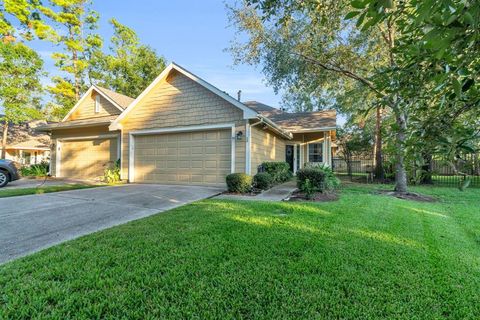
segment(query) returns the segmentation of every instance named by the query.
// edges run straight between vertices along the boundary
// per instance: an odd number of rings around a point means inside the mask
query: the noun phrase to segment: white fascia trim
[[[119,105],[104,93],[98,88],[94,85],[92,85],[87,91],[67,114],[62,120],[61,122],[63,122],[67,120],[71,115],[81,104],[91,93],[94,90],[99,94],[103,96],[106,100],[110,102],[118,109],[122,112],[125,111]]]
[[[27,150],[44,151],[50,151],[50,148],[33,147],[13,147],[7,146],[6,149],[17,150]]]
[[[186,132],[199,131],[215,129],[226,129],[231,128],[231,173],[235,173],[235,157],[236,127],[234,123],[228,123],[226,124],[202,125],[192,126],[176,127],[168,128],[150,129],[133,131],[129,132],[129,152],[128,159],[129,157],[128,172],[128,180],[130,183],[134,182],[135,173],[134,168],[135,136],[167,133]]]
[[[293,138],[293,134],[287,131],[286,131],[280,127],[271,120],[264,116],[260,115],[257,116],[257,118],[262,121],[261,122],[266,124],[272,128],[275,131],[285,138],[289,139],[287,140],[292,140]]]
[[[111,138],[118,138],[118,134],[99,134],[101,135],[82,136],[73,137],[63,138],[59,138],[56,140],[61,141],[67,141],[86,140],[100,139]]]
[[[227,123],[225,124],[203,125],[188,126],[178,127],[165,128],[151,129],[139,130],[130,132],[130,135],[145,135],[161,133],[183,132],[196,131],[214,129],[228,128],[235,127],[235,123]]]
[[[173,62],[168,65],[154,81],[131,103],[110,126],[110,130],[117,130],[119,122],[126,117],[147,94],[161,81],[167,77],[171,70],[175,70],[179,72],[194,81],[220,97],[224,99],[242,110],[243,112],[244,119],[249,119],[257,117],[257,113],[249,108],[243,104],[217,88],[183,68]]]
[[[94,89],[100,94],[108,101],[112,103],[119,111],[123,112],[124,110],[121,106],[107,95],[108,94],[103,93],[101,89],[94,85],[92,86],[96,88]]]
[[[173,62],[171,64],[173,68],[189,78],[194,81],[198,83],[204,87],[235,106],[243,111],[244,115],[244,119],[250,119],[255,118],[259,114],[246,106],[242,103],[237,100],[204,80],[197,76],[180,66]]]
[[[290,132],[294,133],[303,133],[312,132],[325,131],[336,130],[336,127],[321,127],[317,128],[305,129],[293,130]]]

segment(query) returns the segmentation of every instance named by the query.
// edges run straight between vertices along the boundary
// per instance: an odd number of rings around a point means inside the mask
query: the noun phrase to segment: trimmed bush
[[[229,192],[240,193],[246,193],[250,191],[252,186],[252,177],[243,173],[234,173],[226,176],[226,180],[227,188]]]
[[[290,171],[290,167],[288,163],[286,162],[263,162],[262,166],[265,172],[269,173],[272,177],[273,181],[273,183],[280,183],[288,181],[292,176],[292,174]]]
[[[262,190],[266,190],[270,188],[271,187],[273,183],[273,179],[271,175],[269,173],[265,172],[259,172],[261,173],[257,173],[253,178],[253,183],[255,187]]]
[[[311,192],[313,188],[313,190],[317,192],[322,192],[330,191],[336,189],[339,185],[339,180],[335,176],[331,168],[325,165],[317,165],[315,166],[309,166],[303,169],[297,171],[297,184],[298,188],[304,192]]]

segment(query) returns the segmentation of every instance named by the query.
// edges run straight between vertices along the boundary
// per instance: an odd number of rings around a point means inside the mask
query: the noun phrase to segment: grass
[[[11,189],[7,187],[0,189],[0,198],[28,195],[36,194],[51,193],[55,192],[72,190],[89,188],[98,187],[98,185],[76,184],[68,184],[64,185],[52,186],[47,186],[28,188],[21,188]]]
[[[373,186],[360,186],[352,184],[343,188],[340,201],[325,203],[274,203],[206,200],[74,240],[0,267],[0,318],[78,318],[170,319],[174,318],[219,319],[302,319],[340,318],[345,319],[480,319],[480,211],[480,190],[471,189],[461,192],[455,189],[419,187],[413,190],[438,197],[437,203],[417,203],[370,193]]]

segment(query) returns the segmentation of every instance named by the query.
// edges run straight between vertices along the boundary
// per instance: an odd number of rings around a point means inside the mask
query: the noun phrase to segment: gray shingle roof
[[[134,99],[130,97],[113,91],[99,86],[95,85],[95,87],[114,101],[123,109],[126,109],[134,100]]]
[[[286,112],[281,110],[256,101],[248,101],[244,103],[245,105],[271,120],[284,129],[292,132],[336,127],[336,110],[330,110],[310,112],[298,112],[294,113]]]

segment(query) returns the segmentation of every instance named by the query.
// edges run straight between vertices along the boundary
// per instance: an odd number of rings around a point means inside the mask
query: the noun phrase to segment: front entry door
[[[286,145],[286,162],[289,164],[290,168],[291,171],[294,172],[294,146],[292,145]]]

